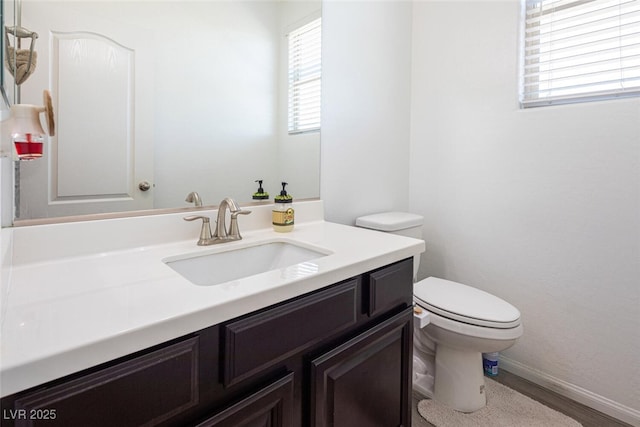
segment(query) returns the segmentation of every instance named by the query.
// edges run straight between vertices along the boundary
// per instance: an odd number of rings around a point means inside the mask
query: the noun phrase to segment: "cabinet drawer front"
[[[293,412],[294,390],[293,386],[294,374],[290,373],[284,377],[252,394],[239,402],[197,425],[196,427],[248,427],[261,426],[284,427],[293,427]]]
[[[365,284],[364,289],[365,307],[369,316],[373,316],[389,310],[397,306],[412,306],[413,282],[413,263],[412,259],[407,259],[391,265],[365,275]]]
[[[198,383],[198,338],[194,337],[168,346],[150,353],[54,387],[34,392],[15,401],[16,410],[24,410],[26,414],[48,414],[53,416],[48,419],[32,420],[17,419],[15,426],[58,426],[67,427],[106,426],[110,427],[149,426],[157,424],[197,404],[199,400]]]
[[[223,377],[225,387],[234,384],[288,357],[304,347],[319,341],[356,323],[357,317],[357,291],[359,279],[353,279],[344,283],[235,322],[227,324],[224,329],[225,340]]]

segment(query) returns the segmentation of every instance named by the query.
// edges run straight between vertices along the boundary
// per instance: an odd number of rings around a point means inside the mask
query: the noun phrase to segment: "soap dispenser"
[[[269,193],[264,190],[262,186],[263,180],[256,180],[256,181],[259,185],[259,187],[256,192],[252,195],[252,199],[257,200],[265,200],[269,198]]]
[[[294,211],[292,204],[293,199],[291,195],[287,194],[286,187],[288,183],[282,181],[282,190],[279,195],[274,198],[274,208],[272,212],[272,221],[273,227],[276,232],[288,232],[294,229]]]

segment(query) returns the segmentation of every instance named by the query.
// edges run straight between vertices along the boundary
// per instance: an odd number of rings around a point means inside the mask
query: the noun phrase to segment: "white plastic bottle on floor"
[[[490,353],[482,353],[483,361],[484,373],[489,376],[498,376],[498,368],[499,352],[492,352]]]

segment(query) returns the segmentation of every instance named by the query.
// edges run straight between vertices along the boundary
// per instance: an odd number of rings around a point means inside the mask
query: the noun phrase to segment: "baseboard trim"
[[[545,373],[522,364],[500,354],[500,367],[510,372],[534,383],[596,410],[636,427],[640,427],[640,411],[623,405],[575,385],[559,379]]]

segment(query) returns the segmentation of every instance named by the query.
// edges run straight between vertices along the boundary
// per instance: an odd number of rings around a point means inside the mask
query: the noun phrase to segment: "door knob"
[[[151,188],[151,184],[147,181],[141,181],[138,186],[138,188],[142,191],[147,191]]]

